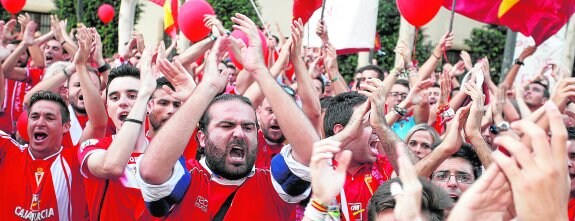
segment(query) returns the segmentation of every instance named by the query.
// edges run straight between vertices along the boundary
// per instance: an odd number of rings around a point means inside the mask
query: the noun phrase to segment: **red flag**
[[[496,25],[503,25],[508,27],[514,31],[520,32],[526,36],[532,36],[538,46],[540,44],[556,33],[564,26],[575,11],[575,0],[547,0],[543,1],[539,0],[485,0],[481,1],[471,0],[456,0],[455,12],[475,20]],[[451,10],[452,0],[444,0],[443,6]]]
[[[164,30],[172,39],[176,38],[178,26],[177,24],[178,8],[178,0],[149,0],[152,2],[158,5],[163,7],[164,11]]]
[[[294,0],[293,7],[293,17],[294,21],[296,19],[301,18],[303,23],[305,24],[312,15],[316,9],[320,8],[322,5],[322,0]]]

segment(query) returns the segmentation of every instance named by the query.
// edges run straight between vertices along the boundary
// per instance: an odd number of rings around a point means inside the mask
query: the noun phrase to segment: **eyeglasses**
[[[392,92],[388,95],[394,97],[398,98],[396,97],[402,97],[400,98],[405,99],[407,97],[408,93],[406,93]]]
[[[467,174],[461,173],[453,175],[449,173],[451,172],[445,171],[441,171],[432,174],[432,178],[430,178],[434,181],[447,182],[450,180],[451,176],[455,176],[456,181],[459,183],[472,184],[474,181],[473,177],[469,174]]]

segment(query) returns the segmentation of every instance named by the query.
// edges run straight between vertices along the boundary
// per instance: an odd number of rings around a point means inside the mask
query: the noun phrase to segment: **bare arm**
[[[514,82],[521,65],[514,63],[506,75],[505,78],[501,84],[503,84],[508,88],[512,88]],[[536,51],[537,47],[535,46],[530,46],[526,48],[525,48],[518,58],[518,62],[523,62],[526,58],[530,56]]]
[[[445,51],[450,49],[453,43],[453,33],[447,33],[440,39],[440,43],[436,46],[431,55],[426,61],[420,68],[418,73],[419,73],[420,80],[424,80],[430,77],[431,75],[434,71],[437,64],[441,59],[442,55],[446,52]]]
[[[209,38],[200,41],[194,44],[185,50],[177,59],[182,65],[186,66],[200,58],[202,56],[203,56],[204,52],[211,48],[213,45],[214,41]]]
[[[326,53],[324,62],[327,69],[327,75],[332,82],[333,88],[336,95],[341,93],[348,92],[349,89],[342,75],[340,74],[337,61],[337,55],[335,47],[329,43],[325,43],[325,53]]]
[[[4,62],[3,65],[3,72],[5,73],[5,77],[13,80],[22,81],[26,79],[26,70],[22,68],[15,68],[17,63],[20,58],[26,51],[26,49],[34,44],[34,39],[33,35],[35,30],[37,26],[35,22],[27,22],[24,33],[24,38],[16,48]]]
[[[469,141],[473,147],[479,158],[484,167],[486,168],[490,165],[492,160],[491,155],[492,151],[490,147],[487,143],[483,138],[481,134],[480,125],[482,119],[484,104],[485,97],[479,87],[473,83],[465,84],[464,92],[470,96],[473,100],[470,111],[469,116],[464,129],[466,137]]]
[[[129,121],[125,121],[119,130],[116,137],[106,151],[97,151],[88,156],[86,163],[87,167],[91,174],[97,177],[107,179],[120,177],[123,173],[133,150],[138,143],[140,145],[145,144],[146,140],[144,133],[144,128],[142,124]],[[141,69],[140,86],[137,97],[126,119],[133,119],[141,121],[145,121],[146,107],[149,99],[156,87],[156,83],[151,70],[151,65],[152,55],[155,49],[149,45],[145,50],[140,61],[141,65]],[[78,33],[82,33],[86,29],[80,29]],[[121,97],[117,99],[128,99]],[[121,103],[126,101],[117,101]]]
[[[228,75],[226,71],[219,73],[217,69],[217,62],[218,58],[224,51],[220,49],[220,45],[227,45],[228,38],[223,38],[217,39],[206,61],[206,68],[203,79],[195,89],[187,100],[180,108],[166,123],[154,138],[146,150],[141,160],[140,169],[139,167],[141,178],[147,183],[157,185],[162,184],[172,176],[173,168],[184,150],[203,113],[207,108],[213,98],[224,89],[227,82]]]

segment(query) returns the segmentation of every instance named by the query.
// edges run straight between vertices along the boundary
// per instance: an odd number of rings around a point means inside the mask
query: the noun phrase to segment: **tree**
[[[245,15],[252,19],[254,22],[260,26],[262,25],[250,1],[251,0],[207,0],[208,3],[210,3],[219,19],[221,20],[225,28],[231,30],[233,23],[230,18],[236,13],[240,13]],[[257,1],[256,4],[257,7]]]
[[[400,14],[397,8],[395,0],[379,0],[378,15],[376,29],[377,32],[380,37],[381,47],[380,51],[374,53],[374,58],[376,58],[380,67],[389,71],[393,66],[395,59],[393,50],[394,50],[397,43],[400,23]],[[356,53],[351,55],[346,55],[338,56],[338,61],[340,72],[349,83],[351,81],[355,72],[357,63],[357,57]],[[426,36],[419,29],[416,45],[416,58],[421,65],[430,55],[433,46],[428,43],[425,43]]]
[[[83,6],[82,10],[83,12],[82,19],[78,22],[76,15],[77,0],[55,0],[57,9],[54,13],[61,19],[68,19],[68,30],[77,27],[78,23],[81,23],[89,27],[95,27],[102,38],[104,57],[111,57],[118,49],[118,41],[119,37],[118,32],[118,18],[121,1],[111,0],[83,0]],[[115,9],[115,15],[113,20],[107,24],[103,24],[98,17],[97,12],[99,6],[106,3],[112,5]],[[142,12],[140,3],[136,7],[135,17],[134,21],[137,23],[140,13]]]
[[[471,34],[470,39],[466,39],[465,42],[470,48],[470,55],[474,61],[475,60],[484,57],[488,57],[490,64],[490,71],[493,82],[499,82],[501,66],[503,59],[506,37],[506,28],[503,26],[489,25],[479,28],[474,28]]]

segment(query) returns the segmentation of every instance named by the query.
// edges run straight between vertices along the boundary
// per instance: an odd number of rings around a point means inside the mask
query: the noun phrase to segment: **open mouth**
[[[119,120],[124,121],[125,121],[125,120],[127,117],[129,113],[130,112],[127,112],[123,111],[125,112],[120,112],[119,116],[118,117]]]
[[[35,142],[40,142],[44,141],[47,137],[48,136],[47,133],[43,132],[35,132],[34,131],[33,136]]]
[[[271,124],[270,129],[273,130],[279,131],[281,128],[277,125],[272,125]]]
[[[245,151],[243,147],[237,146],[233,146],[230,151],[229,154],[230,158],[232,158],[234,160],[241,160],[243,159],[245,155]]]
[[[46,62],[52,62],[53,61],[53,57],[50,55],[46,55],[45,58]]]
[[[83,95],[79,95],[78,99],[81,101],[83,101]]]
[[[575,174],[573,173],[569,173],[570,180],[573,180],[575,178]]]
[[[379,139],[377,138],[373,140],[369,143],[370,150],[376,155],[379,154],[378,149],[377,147],[379,143]]]
[[[457,202],[459,198],[459,196],[454,194],[450,194],[450,197],[455,201],[453,202]]]

